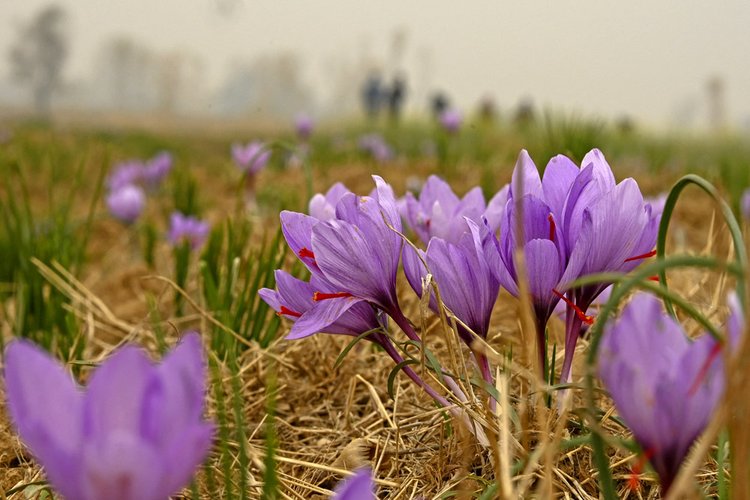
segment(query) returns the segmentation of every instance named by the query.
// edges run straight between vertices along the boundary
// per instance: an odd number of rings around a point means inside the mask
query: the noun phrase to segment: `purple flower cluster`
[[[49,482],[64,498],[87,500],[114,498],[129,500],[162,500],[175,493],[189,482],[195,470],[208,455],[215,426],[203,420],[206,370],[199,335],[192,333],[184,336],[180,344],[158,365],[154,365],[142,350],[129,345],[120,349],[93,372],[84,391],[77,385],[64,367],[35,345],[25,340],[15,340],[6,347],[4,377],[10,417],[20,437],[45,470]]]
[[[508,195],[508,185],[501,189],[487,204],[480,187],[475,187],[460,199],[445,181],[434,175],[428,178],[417,198],[408,191],[399,205],[399,210],[404,220],[424,244],[428,244],[434,236],[456,244],[463,234],[468,232],[467,220],[479,223],[485,218],[492,233],[499,228],[505,212]]]
[[[610,167],[601,151],[594,149],[585,156],[580,168],[565,156],[559,155],[551,159],[542,178],[527,152],[522,150],[514,170],[500,236],[485,247],[486,257],[501,284],[512,294],[518,296],[518,281],[513,254],[518,243],[516,210],[522,208],[523,248],[536,322],[540,362],[546,355],[543,351],[546,324],[558,301],[562,299],[567,303],[565,356],[561,375],[563,382],[568,380],[576,344],[583,323],[590,323],[593,319],[585,314],[592,302],[609,284],[605,283],[569,290],[567,285],[580,276],[604,272],[630,272],[646,258],[653,255],[660,214],[655,214],[650,204],[645,202],[635,181],[630,178],[616,184]]]
[[[138,219],[145,208],[146,198],[144,188],[154,191],[171,171],[173,162],[171,154],[167,152],[162,152],[145,162],[133,160],[124,162],[116,165],[106,182],[109,191],[105,200],[108,209],[113,217],[126,224],[132,224]]]

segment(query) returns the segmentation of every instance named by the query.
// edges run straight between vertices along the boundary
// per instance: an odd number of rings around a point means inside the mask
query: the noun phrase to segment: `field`
[[[208,363],[207,418],[217,423],[212,452],[179,498],[327,498],[340,480],[362,465],[372,468],[379,498],[660,498],[659,481],[595,373],[589,347],[607,327],[599,317],[577,343],[570,384],[558,384],[566,329],[564,317],[554,314],[548,325],[544,378],[537,372],[533,305],[500,289],[485,342],[464,345],[450,313],[436,314],[416,295],[399,270],[397,288],[399,306],[424,343],[406,342],[405,332],[394,321],[387,327],[408,360],[399,367],[375,344],[343,335],[317,334],[297,340],[284,340],[293,323],[263,303],[257,290],[275,287],[274,269],[282,269],[304,280],[310,273],[285,243],[279,224],[280,210],[307,212],[309,199],[339,181],[359,196],[372,192],[374,174],[388,181],[398,197],[420,187],[430,174],[442,176],[459,196],[479,185],[487,201],[509,181],[520,150],[526,148],[540,169],[556,154],[566,154],[578,165],[593,147],[604,152],[618,182],[632,176],[647,199],[665,195],[685,174],[696,174],[715,186],[717,199],[697,185],[688,185],[677,200],[661,245],[666,254],[642,265],[668,270],[668,299],[689,305],[695,314],[678,307],[677,318],[691,337],[702,335],[706,321],[722,333],[728,316],[727,294],[740,286],[744,269],[725,217],[733,212],[744,231],[739,199],[750,183],[750,141],[730,136],[669,136],[569,117],[549,117],[525,123],[473,122],[454,135],[430,123],[371,124],[357,123],[317,127],[308,142],[297,139],[291,129],[179,130],[12,125],[0,144],[0,347],[17,337],[27,337],[64,362],[82,385],[106,357],[124,343],[137,343],[159,360],[188,329],[200,332]],[[670,489],[671,498],[746,498],[750,481],[747,471],[750,433],[742,430],[743,391],[731,391],[750,381],[750,361],[744,348],[732,363],[726,396],[714,410],[715,417]],[[174,165],[162,183],[148,191],[145,212],[132,224],[123,224],[107,213],[108,176],[119,161],[151,158],[162,150],[171,153]],[[9,498],[43,498],[50,493],[44,474],[16,434],[6,411],[0,415],[0,492]],[[212,233],[200,248],[170,244],[166,236],[174,210],[209,221]],[[268,165],[249,181],[231,160],[231,143],[264,139],[273,151]],[[452,402],[454,412],[439,406],[398,368],[410,367]],[[394,152],[387,158],[376,159],[358,147],[361,135],[377,131]],[[631,291],[591,306],[589,315],[619,314]],[[483,378],[472,359],[472,350],[489,358],[491,381]],[[654,293],[666,284],[643,279],[631,283]],[[403,234],[420,246],[413,233],[404,225]],[[0,405],[6,407],[5,389],[0,387]]]

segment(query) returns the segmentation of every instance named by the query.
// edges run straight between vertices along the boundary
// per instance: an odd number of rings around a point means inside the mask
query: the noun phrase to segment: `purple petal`
[[[282,232],[290,248],[294,253],[313,273],[319,270],[314,258],[305,255],[301,256],[300,252],[304,249],[312,251],[312,228],[320,222],[318,219],[301,213],[288,211],[282,211],[280,214]]]
[[[19,339],[11,342],[6,348],[4,375],[9,416],[21,438],[45,470],[47,477],[59,492],[69,498],[81,497],[79,478],[80,468],[79,448],[82,438],[83,394],[65,369],[47,353],[28,341]]]
[[[536,166],[526,150],[525,149],[520,152],[512,176],[510,191],[510,197],[522,197],[526,195],[532,195],[539,199],[544,199],[544,195],[541,181],[538,170]]]
[[[370,470],[366,468],[358,470],[353,476],[339,483],[334,492],[331,500],[373,500],[376,498],[375,493],[375,485]]]
[[[163,390],[156,369],[142,350],[133,346],[126,346],[119,349],[94,372],[88,385],[84,402],[84,437],[95,441],[114,432],[128,433],[136,436],[140,435],[148,417],[147,411],[147,402],[150,398],[149,391],[159,392]]]
[[[88,500],[95,500],[107,498],[115,498],[119,500],[156,500],[163,499],[161,482],[165,471],[169,466],[152,446],[135,435],[125,432],[114,432],[95,440],[85,441],[82,461],[84,498]]]
[[[299,339],[321,332],[337,333],[354,335],[358,335],[371,329],[370,327],[360,331],[355,330],[346,331],[342,328],[333,328],[338,331],[331,331],[330,327],[338,322],[342,316],[354,306],[363,301],[363,299],[352,297],[326,299],[317,302],[297,319],[292,327],[290,332],[286,337],[287,340]]]
[[[550,160],[546,167],[542,181],[545,202],[550,206],[553,213],[562,221],[563,212],[565,201],[573,183],[580,172],[579,168],[568,158],[563,155],[557,155]]]

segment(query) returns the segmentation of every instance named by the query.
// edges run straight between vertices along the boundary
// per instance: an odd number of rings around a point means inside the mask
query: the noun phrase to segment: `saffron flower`
[[[248,176],[253,176],[260,172],[266,165],[270,159],[271,151],[263,142],[257,141],[253,141],[246,145],[237,144],[233,144],[231,150],[233,159],[237,166]]]
[[[457,133],[460,129],[463,123],[463,116],[458,110],[454,109],[449,109],[442,112],[439,118],[440,124],[447,133],[453,134]]]
[[[116,164],[112,172],[108,177],[106,183],[110,191],[116,191],[123,187],[130,185],[137,185],[141,183],[143,176],[143,162],[136,160],[131,160]]]
[[[309,203],[309,212],[310,216],[323,221],[331,220],[335,218],[336,206],[344,195],[351,192],[343,183],[338,182],[329,188],[325,195],[318,193],[313,196]]]
[[[142,168],[142,172],[141,176],[145,185],[152,189],[156,188],[165,179],[172,169],[173,164],[173,160],[172,156],[169,152],[163,151],[152,158],[145,163]]]
[[[635,296],[624,309],[621,317],[605,330],[601,343],[598,362],[598,372],[622,419],[629,428],[660,479],[662,493],[666,494],[692,444],[705,429],[724,391],[724,369],[721,343],[706,333],[695,341],[689,340],[681,326],[663,311],[659,300],[643,292]],[[733,312],[728,325],[730,345],[737,341],[742,320],[739,310],[734,301]]]
[[[427,245],[432,237],[438,237],[456,244],[463,234],[469,231],[466,219],[479,222],[485,217],[492,232],[497,230],[504,215],[508,192],[507,186],[502,189],[486,205],[483,193],[479,187],[472,188],[463,198],[459,198],[445,181],[439,177],[433,175],[428,178],[417,198],[411,192],[407,192],[400,207],[402,217],[423,243]]]
[[[314,301],[315,293],[333,294],[337,291],[319,275],[312,276],[309,282],[302,281],[281,270],[276,270],[275,275],[277,290],[265,288],[258,291],[263,300],[281,316],[291,320],[294,324],[286,339],[290,340],[303,338],[319,332],[357,336],[363,333],[381,328],[381,323],[374,309],[369,304],[359,301],[353,303],[331,300]],[[377,342],[383,337],[381,333],[374,333],[367,338]],[[331,308],[343,307],[348,307],[341,315],[336,311],[331,315]],[[316,308],[320,310],[306,314]]]
[[[106,204],[113,217],[126,224],[131,224],[135,222],[144,210],[146,202],[146,197],[142,189],[134,185],[125,185],[109,193],[106,198]]]
[[[421,297],[423,292],[422,281],[429,271],[438,285],[442,301],[456,316],[477,335],[483,338],[487,336],[491,316],[499,290],[499,282],[490,270],[483,252],[483,240],[487,240],[491,235],[473,222],[468,221],[472,228],[471,232],[464,233],[457,245],[439,238],[431,239],[426,251],[419,250],[415,251],[412,247],[406,247],[403,252],[404,271],[408,282],[417,294]],[[459,324],[458,333],[463,341],[470,347],[474,336]],[[433,293],[430,298],[430,307],[437,312],[437,304]],[[428,265],[424,267],[423,261]]]
[[[201,247],[209,235],[210,229],[210,225],[206,222],[198,219],[192,216],[186,216],[178,212],[172,212],[170,219],[170,226],[168,234],[168,240],[175,246],[181,246],[185,241],[189,243],[191,249],[195,250]]]
[[[363,135],[358,142],[359,149],[369,155],[373,159],[379,163],[384,163],[390,161],[393,157],[393,152],[391,148],[383,138],[383,137],[375,133]]]
[[[499,282],[490,270],[483,253],[484,240],[491,238],[489,232],[471,221],[467,221],[472,231],[463,235],[457,245],[439,238],[431,239],[426,251],[416,250],[409,246],[403,249],[403,265],[407,280],[415,292],[422,298],[423,292],[423,280],[429,270],[438,286],[442,302],[465,326],[457,324],[457,332],[461,340],[470,348],[474,340],[474,334],[486,340],[489,329],[490,321],[499,290]],[[475,351],[474,355],[484,380],[492,384],[493,378],[489,363],[485,355]],[[435,294],[430,290],[430,309],[439,313]],[[427,265],[426,269],[423,260]]]
[[[192,332],[184,336],[180,344],[157,365],[153,364],[142,350],[130,345],[119,349],[92,374],[85,391],[79,387],[64,367],[35,345],[25,340],[15,340],[8,345],[5,354],[5,384],[10,418],[21,438],[44,469],[50,483],[64,498],[87,500],[114,498],[129,500],[162,500],[177,492],[189,482],[195,470],[208,455],[215,426],[203,420],[206,369],[199,336]]]
[[[603,283],[567,291],[567,284],[583,275],[605,272],[629,272],[654,253],[660,213],[654,213],[650,205],[644,201],[637,184],[633,179],[626,179],[616,185],[612,170],[600,150],[594,149],[585,156],[580,168],[565,156],[559,155],[551,159],[542,178],[527,152],[522,150],[515,167],[506,212],[511,214],[516,199],[521,198],[524,209],[524,245],[533,244],[526,252],[529,283],[535,307],[538,338],[542,347],[546,323],[559,298],[567,302],[565,355],[560,379],[565,383],[569,377],[576,344],[583,324],[594,320],[585,313],[593,301],[611,283]],[[507,223],[494,254],[501,254],[508,276],[498,264],[494,266],[502,285],[512,293],[517,293],[517,278],[511,268],[515,229],[512,215],[506,215]],[[487,261],[499,262],[491,250]]]
[[[309,139],[311,135],[314,128],[315,123],[309,115],[305,114],[299,114],[295,119],[294,123],[296,132],[298,137],[303,141],[305,141]]]
[[[337,486],[331,500],[375,500],[375,486],[371,472],[368,468],[362,468],[353,475],[345,480],[340,482]]]

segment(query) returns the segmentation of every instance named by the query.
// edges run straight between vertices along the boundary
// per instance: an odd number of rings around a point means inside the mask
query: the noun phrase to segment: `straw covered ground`
[[[621,498],[660,498],[656,477],[648,468],[638,477],[632,471],[638,460],[628,445],[633,442],[605,391],[596,391],[597,427],[592,431],[582,387],[588,338],[579,341],[570,404],[561,413],[533,369],[534,335],[522,303],[502,290],[495,308],[487,344],[475,346],[487,354],[497,375],[498,409],[494,415],[486,404],[486,393],[479,383],[467,349],[458,342],[449,322],[428,311],[400,276],[399,299],[430,351],[473,398],[460,406],[475,430],[447,414],[402,373],[391,379],[394,362],[368,342],[359,342],[336,363],[352,338],[321,334],[293,342],[283,338],[289,327],[256,299],[240,299],[244,292],[254,296],[258,286],[274,286],[268,270],[274,262],[295,273],[302,272],[293,255],[276,241],[279,209],[306,211],[310,180],[314,192],[323,192],[337,180],[362,195],[372,189],[371,173],[383,176],[400,196],[417,180],[439,172],[459,195],[478,184],[490,195],[508,181],[519,149],[527,147],[541,166],[553,152],[571,154],[577,162],[590,141],[605,152],[618,180],[633,175],[647,196],[663,194],[682,175],[699,167],[732,199],[731,179],[723,174],[722,163],[742,164],[748,157],[745,147],[729,140],[704,141],[699,149],[685,141],[593,133],[584,127],[574,139],[511,127],[467,132],[447,166],[438,158],[407,152],[379,164],[356,153],[354,134],[324,131],[311,143],[310,169],[284,166],[284,150],[275,149],[273,162],[257,179],[257,206],[249,213],[244,206],[242,180],[229,158],[230,141],[255,137],[251,134],[168,134],[17,126],[10,141],[0,146],[1,197],[7,214],[12,200],[30,208],[30,237],[22,245],[7,229],[1,242],[8,263],[26,260],[22,271],[3,269],[0,323],[3,344],[17,335],[28,335],[68,362],[82,383],[95,365],[126,341],[145,346],[156,359],[188,329],[201,332],[209,363],[207,415],[219,424],[213,452],[191,486],[182,491],[185,498],[326,498],[348,472],[365,465],[373,469],[380,498],[599,498],[598,474],[590,442],[591,433],[605,431],[610,468]],[[194,202],[194,211],[219,228],[231,222],[240,238],[233,246],[225,229],[216,261],[219,276],[229,275],[233,261],[238,276],[223,304],[207,299],[202,252],[193,252],[182,292],[176,290],[173,251],[164,236],[168,214],[186,198]],[[164,188],[150,195],[145,215],[137,226],[125,226],[110,218],[102,202],[103,178],[116,161],[151,155],[160,150],[172,151],[176,165]],[[732,258],[729,234],[712,199],[689,187],[670,225],[668,252]],[[13,432],[5,412],[0,418],[0,493],[16,499],[45,494],[44,474]],[[725,296],[735,283],[720,272],[688,269],[669,273],[669,285],[719,326],[726,320]],[[695,468],[677,491],[686,497],[716,494],[730,476],[726,462],[719,466],[715,438],[695,460]],[[405,127],[385,134],[405,151],[420,133],[431,138],[435,131]],[[555,316],[550,325],[550,354],[556,344],[556,367],[562,365],[563,322]],[[37,282],[48,306],[32,310],[20,303]],[[415,350],[417,372],[439,387],[425,356]],[[248,310],[260,319],[232,315],[240,300],[251,300]],[[55,307],[64,320],[37,321],[39,314],[52,315]],[[60,257],[71,248],[84,248],[80,259]],[[686,330],[697,336],[700,327],[685,316]],[[152,262],[144,256],[151,240]],[[479,444],[476,434],[486,435],[486,445]],[[263,137],[290,139],[264,131]]]

